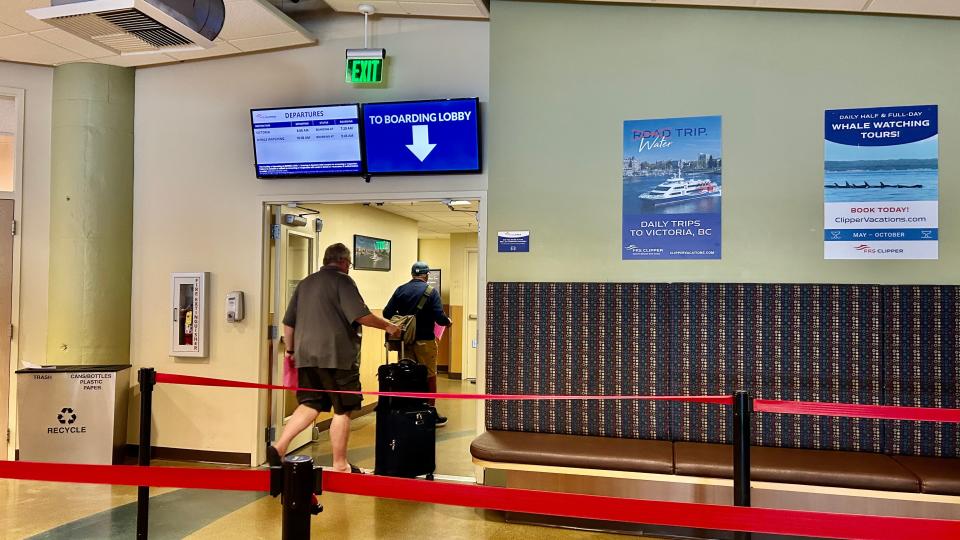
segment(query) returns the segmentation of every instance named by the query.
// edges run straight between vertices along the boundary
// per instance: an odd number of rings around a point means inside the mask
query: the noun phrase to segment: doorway
[[[13,234],[0,234],[0,397],[0,435],[7,437],[9,425],[9,404],[7,398],[10,394],[10,366],[11,344],[13,336],[12,312],[13,245],[14,239]],[[14,222],[14,200],[0,199],[0,224],[5,225]],[[0,456],[0,460],[6,460],[7,454],[5,450]]]
[[[283,362],[285,351],[288,347],[282,343],[283,328],[282,320],[289,303],[298,284],[317,269],[316,235],[299,222],[291,224],[284,222],[284,207],[273,206],[270,213],[272,217],[271,229],[271,268],[274,275],[274,286],[270,287],[269,305],[273,307],[270,317],[276,330],[272,330],[281,342],[277,347],[272,348],[271,372],[274,381],[283,381]],[[289,391],[272,392],[271,415],[271,423],[278,435],[298,405],[295,392]],[[313,439],[314,430],[309,429],[300,433],[290,444],[290,450],[294,450],[307,444]]]
[[[319,259],[327,245],[340,242],[346,245],[354,254],[354,266],[349,273],[356,283],[367,306],[378,316],[397,287],[409,281],[413,262],[424,259],[431,268],[430,278],[440,292],[444,310],[454,321],[454,326],[441,335],[438,385],[440,392],[475,393],[478,388],[464,379],[464,339],[472,334],[472,370],[477,371],[479,342],[477,335],[482,325],[482,271],[483,249],[478,238],[482,221],[479,196],[465,201],[447,199],[366,201],[351,200],[268,204],[269,223],[278,239],[270,243],[270,278],[265,284],[264,297],[270,299],[269,325],[277,325],[267,350],[277,351],[269,355],[271,379],[282,381],[282,319],[290,293],[307,268],[299,264],[300,274],[288,275],[296,257],[288,222],[304,224],[292,228],[313,237],[312,259],[316,262],[309,272],[319,269]],[[437,405],[441,415],[449,416],[450,423],[437,431],[437,475],[472,476],[474,471],[469,453],[469,444],[478,429],[478,402],[455,400]],[[352,424],[349,451],[351,462],[363,468],[373,469],[375,444],[375,397],[367,396]],[[365,390],[378,390],[377,369],[387,360],[382,331],[364,327],[360,363],[361,386]],[[300,451],[314,456],[319,464],[329,464],[329,440],[325,432],[331,417],[328,413],[318,416],[319,440]],[[274,441],[283,427],[282,421],[296,406],[293,395],[284,395],[282,401],[272,406],[270,425],[274,427]],[[312,442],[309,433],[303,433],[289,449]],[[377,260],[362,255],[376,245]],[[277,298],[273,290],[281,290],[283,297]],[[396,353],[391,353],[390,362],[396,362]]]

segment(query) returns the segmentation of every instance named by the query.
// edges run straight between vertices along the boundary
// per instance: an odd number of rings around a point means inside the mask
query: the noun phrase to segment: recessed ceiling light
[[[448,205],[449,206],[470,206],[472,202],[465,200],[451,200],[447,203]]]

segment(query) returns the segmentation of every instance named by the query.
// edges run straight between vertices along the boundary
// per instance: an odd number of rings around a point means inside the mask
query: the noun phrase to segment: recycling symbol
[[[73,424],[76,420],[77,416],[74,412],[72,408],[66,407],[61,409],[61,410],[57,417],[60,424]]]

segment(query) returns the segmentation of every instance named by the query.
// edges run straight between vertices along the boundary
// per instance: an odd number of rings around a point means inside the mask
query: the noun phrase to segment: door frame
[[[260,321],[259,379],[261,383],[271,383],[270,353],[277,350],[282,331],[278,320],[272,322],[278,326],[278,334],[272,340],[269,336],[270,298],[264,293],[270,285],[270,219],[269,205],[284,205],[291,202],[325,204],[354,204],[401,201],[441,201],[451,199],[475,199],[479,201],[478,224],[478,315],[477,392],[485,392],[485,362],[486,290],[487,224],[487,190],[451,190],[444,191],[375,192],[363,193],[325,193],[274,195],[266,195],[259,197],[255,211],[265,216],[264,224],[261,228],[261,282],[263,286],[259,305]],[[273,426],[272,396],[269,391],[263,390],[258,393],[257,411],[258,423],[252,443],[251,465],[259,465],[265,461],[265,444],[264,437],[266,430]],[[484,431],[483,416],[483,407],[478,407],[477,435]],[[315,250],[320,251],[321,247],[318,243]]]
[[[0,95],[14,97],[16,114],[16,144],[14,152],[14,192],[0,191],[0,198],[14,200],[14,218],[17,228],[13,243],[13,262],[11,299],[13,332],[10,349],[10,361],[8,366],[9,384],[6,403],[0,403],[0,413],[6,417],[6,423],[11,432],[10,441],[3,443],[0,459],[15,460],[17,435],[16,426],[16,395],[15,372],[19,365],[20,357],[20,321],[22,226],[23,204],[22,200],[23,186],[24,107],[25,99],[25,90],[20,88],[0,87]],[[6,441],[6,433],[0,433],[0,441]],[[0,229],[0,233],[6,232]]]
[[[463,379],[477,379],[479,374],[480,346],[480,337],[479,333],[480,325],[480,303],[479,290],[481,288],[479,269],[480,265],[479,252],[479,246],[480,242],[478,237],[478,247],[475,248],[471,247],[465,249],[464,254],[464,284],[469,283],[470,261],[470,257],[472,253],[477,253],[477,284],[478,288],[477,305],[477,357],[477,364],[473,366],[474,370],[474,377],[470,377],[467,360],[471,346],[472,337],[468,335],[467,329],[469,328],[470,318],[469,308],[470,300],[470,294],[469,287],[465,286],[463,290],[464,323],[465,327],[461,347],[461,356],[463,359],[462,371]]]

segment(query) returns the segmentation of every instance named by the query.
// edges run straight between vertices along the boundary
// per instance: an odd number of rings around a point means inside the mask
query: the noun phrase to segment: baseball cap
[[[412,266],[411,275],[418,276],[427,275],[429,271],[430,267],[426,262],[422,261],[416,261]]]

